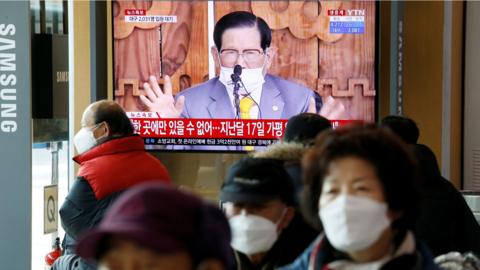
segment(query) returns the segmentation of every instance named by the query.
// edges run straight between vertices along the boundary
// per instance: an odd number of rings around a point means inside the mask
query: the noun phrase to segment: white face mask
[[[280,219],[276,224],[268,219],[255,215],[248,215],[244,212],[239,215],[234,216],[229,219],[229,221],[232,233],[232,237],[231,244],[232,248],[247,255],[251,255],[270,250],[271,248],[278,238],[277,227],[285,214],[286,208]]]
[[[262,67],[253,69],[242,69],[242,72],[240,76],[243,83],[243,85],[240,82],[240,94],[246,95],[247,94],[255,91],[261,89],[265,80],[264,81],[263,69],[263,65]],[[219,79],[225,86],[229,91],[233,91],[234,84],[231,79],[231,74],[232,76],[234,68],[229,68],[221,66]],[[244,84],[245,88],[243,88]]]
[[[73,141],[74,145],[77,150],[78,153],[81,154],[85,152],[94,147],[97,143],[97,141],[94,136],[93,131],[87,128],[83,128],[74,136]]]
[[[323,225],[326,236],[333,247],[341,251],[348,252],[363,250],[376,242],[384,231],[390,226],[390,221],[387,216],[387,205],[365,197],[345,195],[340,195],[327,205],[319,210],[319,215]]]

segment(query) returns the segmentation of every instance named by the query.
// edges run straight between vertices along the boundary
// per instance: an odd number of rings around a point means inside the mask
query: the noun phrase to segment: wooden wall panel
[[[272,47],[278,52],[271,67],[269,73],[291,80],[306,86],[312,89],[316,89],[316,82],[318,75],[318,61],[316,56],[318,55],[318,38],[314,35],[316,27],[312,24],[316,21],[320,7],[318,2],[298,2],[292,3],[270,1],[270,2],[255,1],[251,3],[251,7],[257,16],[264,18],[273,30],[272,43]],[[312,32],[303,31],[306,27]],[[293,35],[295,33],[303,38],[301,38]],[[296,27],[296,25],[301,25],[305,27]],[[295,13],[301,11],[301,15]],[[297,31],[292,31],[294,27]],[[293,20],[288,18],[296,18]]]
[[[174,93],[203,82],[208,79],[208,58],[210,51],[208,47],[208,11],[207,13],[208,3],[205,1],[195,1],[191,3],[182,1],[178,1],[175,6],[178,9],[177,14],[191,18],[192,19],[182,25],[170,24],[165,27],[163,45],[166,54],[163,63],[165,70],[165,74],[172,75],[174,89]],[[189,40],[189,44],[178,44],[173,41],[180,38],[183,40]]]
[[[308,87],[311,89],[316,89],[316,85],[318,74],[318,62],[315,56],[318,55],[318,40],[314,37],[307,40],[302,40],[294,38],[290,31],[286,29],[281,30],[275,30],[272,39],[272,44],[277,48],[277,54],[271,67],[269,73],[285,78],[289,78],[291,80]]]
[[[144,109],[141,105],[141,103],[137,97],[133,95],[133,84],[125,85],[125,90],[123,94],[118,91],[121,88],[118,83],[124,80],[137,80],[139,85],[148,80],[148,75],[154,75],[160,78],[160,58],[159,47],[151,44],[159,44],[159,33],[157,29],[141,30],[143,29],[135,29],[127,38],[114,41],[114,57],[115,91],[115,97],[117,102],[123,106],[126,111],[140,111]]]
[[[126,111],[141,111],[145,109],[139,100],[138,95],[143,92],[143,84],[151,74],[156,76],[161,83],[163,75],[171,75],[174,93],[193,85],[203,82],[208,74],[208,53],[207,14],[207,2],[203,1],[199,2],[175,1],[154,3],[147,1],[122,1],[120,6],[116,0],[113,5],[115,18],[118,24],[123,23],[118,18],[123,12],[121,7],[133,7],[146,10],[149,15],[149,9],[161,5],[168,6],[169,13],[155,13],[155,15],[177,15],[177,23],[169,24],[142,26],[142,28],[135,26],[132,31],[129,27],[123,27],[124,31],[114,40],[114,51],[115,65],[114,69],[115,79],[115,100],[122,105]],[[162,47],[159,46],[162,39]]]
[[[316,36],[318,39],[329,42],[333,42],[341,38],[344,34],[338,34],[330,33],[329,24],[330,26],[330,18],[328,14],[328,10],[339,10],[342,6],[342,1],[292,1],[279,6],[279,3],[274,1],[251,1],[252,12],[256,15],[262,18],[267,22],[271,29],[278,30],[288,28],[293,35],[299,39],[305,40]]]
[[[174,2],[172,13],[178,16],[177,18],[178,22],[174,23],[163,24],[161,27],[162,37],[162,61],[161,65],[162,69],[162,75],[167,75],[171,76],[178,71],[179,67],[184,64],[190,49],[195,50],[195,48],[190,48],[190,41],[192,30],[192,18],[193,12],[192,5],[189,3],[184,1]],[[189,18],[191,19],[184,19]]]
[[[324,79],[333,78],[337,79],[338,87],[339,91],[349,91],[348,83],[349,79],[365,78],[368,79],[370,90],[374,90],[375,74],[374,66],[375,60],[375,25],[374,21],[375,13],[375,2],[353,2],[343,2],[342,9],[366,9],[365,24],[365,32],[361,35],[346,34],[339,40],[334,43],[320,41],[319,52],[319,78]],[[345,106],[348,116],[353,119],[360,119],[368,121],[374,121],[375,111],[374,104],[375,96],[364,96],[362,87],[356,86],[355,89],[350,89],[352,97],[334,97]],[[325,92],[322,96],[331,95],[331,92]]]
[[[215,22],[216,22],[223,16],[231,12],[236,11],[246,11],[251,12],[250,1],[215,1],[214,3],[215,17]]]

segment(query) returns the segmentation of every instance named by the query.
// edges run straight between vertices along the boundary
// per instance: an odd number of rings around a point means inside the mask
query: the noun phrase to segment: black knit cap
[[[331,124],[329,120],[317,114],[311,113],[302,113],[297,115],[290,118],[287,123],[283,140],[287,142],[291,142],[293,141],[302,143],[307,144],[314,140],[319,133],[324,130],[330,129],[332,128]]]
[[[272,159],[256,158],[244,158],[232,166],[229,171],[220,192],[220,200],[224,202],[243,203],[264,203],[275,199],[279,199],[287,205],[294,205],[294,189],[289,175],[284,169],[282,161]]]

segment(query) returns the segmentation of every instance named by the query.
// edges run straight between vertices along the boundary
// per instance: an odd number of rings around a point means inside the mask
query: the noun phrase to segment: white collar
[[[398,248],[393,254],[389,254],[382,258],[378,260],[371,262],[361,263],[357,263],[350,260],[340,260],[332,262],[328,264],[328,268],[334,270],[376,270],[381,268],[385,264],[389,261],[399,256],[407,254],[411,254],[415,252],[415,240],[413,235],[411,232],[407,232],[407,234],[404,239],[402,243]]]

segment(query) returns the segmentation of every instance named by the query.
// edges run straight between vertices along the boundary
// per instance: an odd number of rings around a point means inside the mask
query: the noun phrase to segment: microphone
[[[239,94],[238,92],[241,86],[243,87],[246,93],[246,96],[249,96],[253,101],[258,108],[259,112],[259,119],[261,119],[262,115],[260,106],[255,100],[245,86],[240,76],[242,73],[242,67],[238,64],[234,66],[233,74],[231,74],[231,78],[234,84],[233,94],[234,96],[234,102],[237,114],[236,113],[236,118],[240,120],[240,104],[239,106],[240,101]]]
[[[241,80],[240,76],[242,72],[242,67],[238,64],[234,66],[234,71],[232,75],[231,73],[231,78],[234,83],[233,96],[234,94],[234,103],[236,111],[236,119],[239,119],[240,117],[240,104],[239,93],[238,93],[240,86],[239,82],[241,82]]]
[[[235,83],[241,80],[240,76],[242,73],[242,67],[238,64],[234,66],[234,71],[232,72],[234,72],[231,76],[232,81]]]

